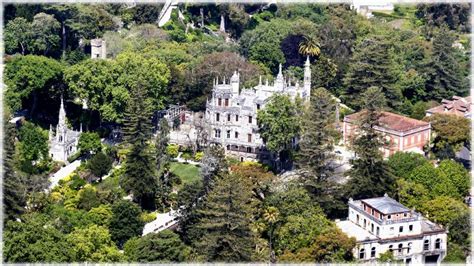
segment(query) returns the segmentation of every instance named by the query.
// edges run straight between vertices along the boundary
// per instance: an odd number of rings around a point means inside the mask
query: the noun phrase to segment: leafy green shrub
[[[78,190],[84,186],[87,182],[81,178],[80,177],[79,175],[75,174],[73,175],[72,175],[69,182],[68,183],[70,188],[74,190]]]
[[[74,161],[80,157],[81,156],[81,152],[79,151],[77,151],[77,152],[67,158],[68,162],[70,163]]]
[[[144,222],[140,218],[141,211],[140,207],[136,204],[132,202],[126,200],[122,200],[117,202],[112,205],[112,216],[109,227],[112,239],[121,249],[126,241],[133,237],[137,236],[141,236],[144,225]]]
[[[94,132],[85,132],[80,135],[80,136],[78,144],[78,147],[81,153],[82,154],[87,155],[94,154],[101,150],[102,148],[101,142],[100,139],[99,134]]]
[[[88,183],[84,188],[79,191],[78,196],[78,202],[77,206],[78,208],[83,209],[87,211],[100,205],[100,200],[98,196],[96,188],[92,186]]]
[[[97,177],[101,180],[104,175],[105,175],[111,170],[112,166],[112,159],[108,156],[102,152],[99,152],[92,157],[87,164],[87,168]]]
[[[200,162],[202,160],[204,153],[202,152],[197,152],[194,157],[194,160]]]
[[[95,224],[102,226],[108,226],[112,217],[112,211],[111,206],[107,204],[103,204],[93,208],[89,210],[87,214],[87,218],[93,222]]]
[[[170,144],[166,149],[167,156],[168,155],[172,158],[176,158],[178,155],[179,150],[179,146],[175,144]]]
[[[156,219],[157,215],[155,212],[147,213],[148,212],[143,212],[140,217],[144,221],[142,222],[148,223],[154,221]]]
[[[186,153],[183,153],[181,157],[186,160],[192,160],[193,158],[192,154],[188,152],[184,152]]]

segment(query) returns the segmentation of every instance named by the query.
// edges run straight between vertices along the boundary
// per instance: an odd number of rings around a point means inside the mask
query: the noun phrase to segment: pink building
[[[423,147],[430,142],[431,127],[430,123],[410,118],[400,115],[383,111],[379,121],[381,126],[374,128],[383,135],[387,144],[381,149],[385,158],[388,157],[398,151],[419,153],[424,154]],[[357,121],[361,115],[362,112],[344,116],[343,129],[343,136],[345,144],[349,144],[354,136],[357,132]]]

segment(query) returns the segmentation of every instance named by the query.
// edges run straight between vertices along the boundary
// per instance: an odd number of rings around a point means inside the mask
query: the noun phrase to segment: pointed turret
[[[234,95],[238,95],[239,93],[239,84],[240,80],[239,76],[240,76],[237,71],[234,71],[234,73],[231,78],[230,81],[232,88],[232,92]]]
[[[310,99],[311,89],[311,72],[309,56],[307,56],[307,59],[305,63],[304,72],[304,88],[303,97],[305,100],[309,100]]]
[[[275,81],[274,86],[276,91],[282,91],[284,87],[284,82],[285,84],[284,78],[282,72],[282,64],[279,64],[279,71]]]
[[[61,95],[61,102],[60,106],[58,122],[58,126],[66,126],[66,113],[65,111],[63,98]]]
[[[282,65],[280,62],[279,67],[279,72],[277,76],[277,79],[279,77],[283,78],[282,71]]]

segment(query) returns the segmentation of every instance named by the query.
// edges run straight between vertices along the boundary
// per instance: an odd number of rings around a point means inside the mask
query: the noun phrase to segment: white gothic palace
[[[270,155],[265,149],[263,141],[258,133],[257,116],[257,111],[264,108],[270,97],[275,94],[287,94],[293,99],[298,96],[305,101],[309,101],[311,86],[311,74],[309,56],[304,64],[304,80],[302,85],[300,81],[290,82],[283,77],[281,64],[279,67],[279,72],[273,84],[269,84],[267,80],[263,85],[261,78],[259,84],[253,88],[245,89],[247,88],[240,89],[240,74],[235,71],[228,84],[225,79],[221,84],[216,78],[212,92],[212,98],[207,101],[205,117],[209,130],[209,140],[210,144],[220,144],[226,151],[226,153],[237,157],[242,161],[247,160],[268,160]]]

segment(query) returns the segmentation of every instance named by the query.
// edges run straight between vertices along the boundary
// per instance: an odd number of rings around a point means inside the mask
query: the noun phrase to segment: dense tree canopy
[[[86,262],[90,263],[125,262],[284,262],[333,263],[352,262],[356,241],[341,231],[331,219],[347,217],[347,200],[380,196],[387,193],[403,204],[448,229],[447,262],[463,262],[470,251],[470,212],[464,201],[470,190],[469,169],[453,160],[460,149],[470,149],[470,128],[468,119],[446,115],[435,115],[425,118],[426,110],[453,96],[467,96],[470,64],[469,4],[396,5],[393,12],[374,12],[371,20],[359,14],[347,4],[179,4],[166,24],[159,27],[158,20],[163,4],[115,4],[9,4],[5,6],[5,101],[3,170],[5,220],[3,256],[6,262]],[[273,83],[281,63],[285,84],[303,80],[306,56],[311,62],[312,96],[309,102],[279,94],[272,97],[257,113],[257,125],[273,164],[267,166],[262,162],[240,162],[219,146],[208,143],[206,123],[188,119],[183,127],[178,117],[168,126],[165,118],[155,124],[169,105],[184,105],[192,111],[203,111],[215,81],[228,83],[235,71],[239,73],[241,91],[256,89],[259,81]],[[431,144],[425,145],[426,156],[410,153],[397,153],[384,160],[381,151],[384,140],[376,129],[381,109],[432,122]],[[80,122],[84,127],[78,147],[81,165],[51,188],[49,180],[64,164],[50,161],[47,130],[56,124],[60,97],[64,99],[68,126],[78,129]],[[340,160],[339,135],[335,130],[336,112],[342,116],[352,112],[346,105],[362,113],[358,125],[361,133],[344,145],[357,155],[348,162]],[[144,224],[172,208],[179,213],[178,226],[142,237]],[[199,139],[188,147],[171,143],[175,129],[187,127],[193,121]],[[106,40],[106,59],[90,59],[91,39]],[[393,254],[383,252],[377,260],[394,262]],[[178,155],[196,162],[185,163],[174,161]],[[225,23],[225,33],[219,30],[222,17]],[[280,176],[284,168],[296,170]],[[341,163],[349,169],[335,168]]]
[[[287,96],[277,94],[272,97],[262,110],[259,110],[257,114],[257,120],[260,135],[268,149],[279,154],[283,159],[287,159],[288,155],[284,156],[284,152],[288,153],[292,148],[294,138],[297,137],[300,127],[300,118],[297,114],[297,108],[296,103]]]
[[[27,55],[14,57],[5,67],[5,83],[7,87],[6,93],[6,102],[11,109],[15,111],[26,107],[21,102],[28,100],[32,101],[29,113],[33,114],[38,106],[38,101],[40,97],[46,98],[57,96],[60,91],[60,86],[62,81],[63,67],[58,61],[42,56]]]
[[[112,240],[121,248],[125,242],[132,237],[141,235],[143,228],[144,224],[140,217],[140,208],[135,204],[128,201],[124,200],[118,202],[112,206],[112,216],[109,227]]]
[[[165,230],[158,233],[151,233],[136,241],[133,246],[127,243],[125,249],[128,256],[131,261],[142,262],[182,262],[188,259],[190,255],[190,248],[184,245],[177,234],[169,230]],[[136,239],[132,239],[129,241],[133,241]],[[129,248],[126,248],[128,244]]]

